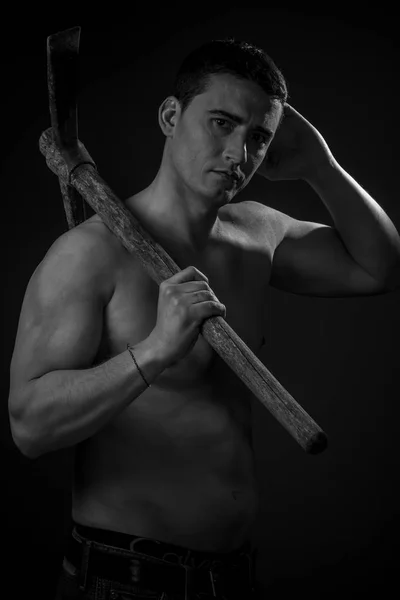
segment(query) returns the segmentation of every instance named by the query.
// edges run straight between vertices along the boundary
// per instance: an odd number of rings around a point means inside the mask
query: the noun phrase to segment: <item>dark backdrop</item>
[[[352,14],[340,9],[319,12],[246,8],[224,11],[209,5],[191,4],[123,13],[123,25],[78,18],[45,20],[39,15],[23,14],[3,22],[2,53],[2,102],[1,187],[3,223],[3,336],[1,427],[3,537],[13,597],[22,598],[27,591],[51,599],[69,525],[70,499],[71,451],[59,451],[30,462],[15,449],[10,434],[7,410],[10,362],[22,300],[28,280],[53,241],[67,229],[57,178],[48,169],[37,145],[41,132],[49,126],[46,69],[46,36],[71,26],[81,25],[81,94],[79,106],[79,135],[108,183],[122,199],[148,185],[159,167],[164,139],[157,122],[158,105],[170,93],[173,75],[184,55],[205,40],[231,35],[259,44],[272,56],[287,78],[291,103],[322,132],[341,165],[373,195],[400,229],[398,178],[399,149],[398,58],[393,16],[380,5],[380,12]],[[356,598],[373,589],[385,594],[390,589],[398,559],[397,542],[399,531],[399,463],[398,440],[399,396],[399,291],[382,296],[348,299],[317,299],[269,290],[269,309],[265,327],[266,343],[261,360],[326,431],[330,441],[329,449],[320,456],[308,456],[255,399],[254,403],[254,431],[257,468],[261,490],[261,508],[252,536],[259,549],[258,576],[268,589],[268,598],[286,598],[297,592],[311,595]],[[256,176],[241,197],[255,199],[299,218],[331,223],[330,216],[314,192],[303,182],[268,182]]]

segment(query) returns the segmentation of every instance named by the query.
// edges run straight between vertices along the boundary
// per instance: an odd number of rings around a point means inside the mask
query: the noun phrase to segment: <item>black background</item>
[[[109,23],[107,14],[86,18],[71,10],[71,17],[47,19],[39,13],[16,15],[5,20],[1,46],[2,115],[1,174],[3,257],[2,413],[1,417],[3,546],[12,597],[52,598],[69,523],[70,504],[71,450],[63,450],[32,461],[23,457],[12,443],[7,410],[10,362],[22,300],[28,280],[54,240],[67,229],[57,178],[49,171],[37,145],[40,133],[49,126],[46,69],[46,36],[69,27],[81,24],[81,93],[79,101],[79,136],[96,162],[102,176],[122,199],[148,185],[159,167],[164,140],[157,123],[157,107],[171,91],[173,75],[186,53],[206,40],[230,35],[260,45],[270,54],[287,78],[291,103],[320,130],[340,164],[380,203],[400,230],[398,69],[399,57],[394,15],[380,3],[378,13],[366,10],[351,14],[341,6],[322,11],[258,8],[223,10],[208,4],[189,4],[118,12],[121,23]],[[269,308],[265,326],[266,343],[261,358],[276,377],[326,431],[331,445],[321,456],[308,456],[258,402],[254,401],[254,439],[262,505],[252,534],[259,551],[257,570],[270,598],[284,598],[298,593],[321,597],[361,598],[367,591],[386,595],[394,581],[398,562],[399,510],[399,461],[398,440],[399,402],[399,291],[382,296],[348,299],[325,299],[300,297],[270,289],[267,300]],[[330,216],[314,192],[302,181],[271,183],[255,176],[241,199],[255,199],[301,219],[331,223]]]

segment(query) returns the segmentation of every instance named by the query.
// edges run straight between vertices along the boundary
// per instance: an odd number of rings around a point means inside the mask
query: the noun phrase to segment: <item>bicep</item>
[[[38,267],[29,282],[22,305],[10,371],[10,395],[27,385],[30,381],[54,370],[87,368],[91,365],[97,353],[101,338],[104,301],[101,284],[102,274],[96,265],[97,261],[93,242],[79,238],[75,244],[60,242]]]
[[[380,293],[381,287],[375,279],[356,263],[347,251],[336,230],[332,227],[321,224],[297,220],[284,215],[284,234],[274,253],[270,285],[279,289],[293,293],[315,296],[342,297],[346,296],[369,295]]]

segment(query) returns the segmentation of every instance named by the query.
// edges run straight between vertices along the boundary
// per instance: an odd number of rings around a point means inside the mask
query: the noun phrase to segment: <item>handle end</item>
[[[313,455],[322,453],[327,447],[328,443],[328,439],[326,435],[323,431],[319,431],[312,436],[308,441],[305,449],[307,453]]]

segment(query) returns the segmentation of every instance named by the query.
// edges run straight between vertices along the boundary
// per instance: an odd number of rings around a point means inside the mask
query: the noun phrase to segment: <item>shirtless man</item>
[[[103,580],[95,553],[110,547],[124,560],[119,547],[137,551],[135,536],[157,540],[164,553],[182,557],[178,549],[190,549],[195,557],[235,556],[245,545],[259,505],[251,435],[251,393],[199,334],[200,324],[211,315],[221,315],[256,354],[262,345],[266,292],[268,284],[298,294],[325,296],[349,296],[385,293],[399,286],[400,240],[393,223],[375,201],[338,164],[319,132],[288,103],[284,77],[264,52],[231,40],[208,43],[187,57],[178,72],[174,94],[165,99],[159,110],[159,125],[166,138],[161,166],[152,184],[127,200],[126,205],[183,270],[158,286],[147,276],[134,255],[130,255],[96,215],[56,239],[30,280],[23,303],[11,367],[10,420],[14,441],[24,455],[33,458],[61,448],[75,447],[72,513],[75,545],[64,562],[64,578],[59,597],[86,597],[97,590],[97,598],[140,597],[185,598],[185,592],[170,588],[153,565],[152,587],[138,576],[142,561],[129,563],[132,582],[109,583],[118,579],[105,568]],[[297,220],[256,201],[231,202],[256,173],[269,179],[303,179],[311,185],[333,216],[334,227]],[[87,569],[85,540],[94,540]],[[230,574],[234,586],[224,597],[231,599],[238,584]],[[201,583],[194,591],[206,591]],[[237,597],[251,597],[242,591]]]

